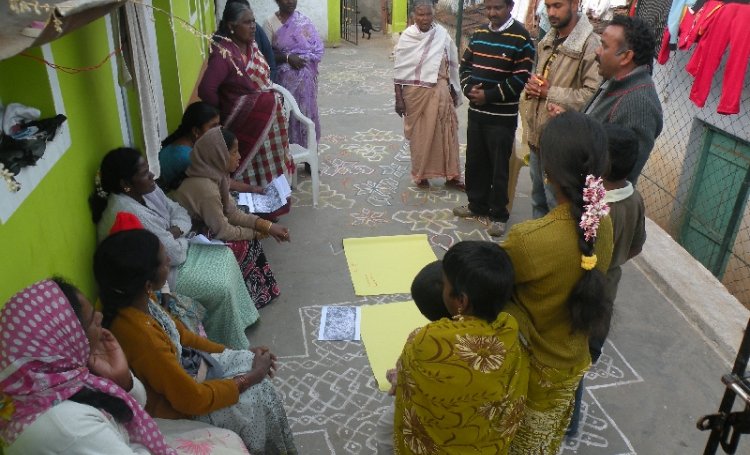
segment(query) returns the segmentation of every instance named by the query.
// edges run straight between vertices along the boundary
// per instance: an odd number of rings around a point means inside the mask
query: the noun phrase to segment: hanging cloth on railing
[[[698,107],[703,107],[710,92],[713,78],[728,46],[730,48],[724,71],[721,95],[717,108],[718,114],[738,114],[740,101],[750,55],[750,5],[738,3],[721,4],[721,2],[710,1],[705,4],[701,14],[697,14],[693,28],[685,42],[680,38],[680,47],[688,46],[698,39],[698,44],[685,68],[695,79],[689,97]]]

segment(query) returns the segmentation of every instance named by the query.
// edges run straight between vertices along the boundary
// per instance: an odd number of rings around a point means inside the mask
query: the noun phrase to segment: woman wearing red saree
[[[248,6],[242,3],[228,3],[216,34],[228,38],[215,45],[209,58],[203,78],[197,91],[202,100],[219,108],[222,123],[238,137],[241,158],[239,168],[231,175],[234,179],[265,187],[277,176],[294,173],[294,165],[288,150],[289,143],[282,103],[271,89],[270,69],[254,40],[256,26],[254,14]]]

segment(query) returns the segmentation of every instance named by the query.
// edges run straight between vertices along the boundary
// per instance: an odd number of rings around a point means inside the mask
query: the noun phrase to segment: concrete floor
[[[355,297],[343,252],[342,238],[415,233],[427,234],[439,258],[444,253],[442,247],[464,239],[489,239],[481,222],[452,217],[451,207],[465,203],[465,194],[443,188],[441,180],[425,191],[411,185],[408,148],[404,148],[402,122],[393,111],[391,40],[376,33],[371,40],[327,50],[320,74],[319,102],[322,116],[321,163],[321,200],[317,209],[312,208],[309,179],[303,180],[293,195],[294,209],[281,220],[292,230],[292,244],[265,243],[266,252],[283,291],[279,300],[261,311],[261,320],[247,331],[252,343],[269,345],[279,356],[282,364],[275,382],[285,401],[290,422],[301,454],[375,454],[375,423],[388,404],[386,395],[378,391],[361,342],[316,341],[321,305],[357,305],[406,300],[409,295]],[[625,265],[612,331],[603,357],[587,376],[583,424],[578,438],[567,442],[563,454],[637,454],[648,455],[701,453],[708,435],[695,429],[697,417],[716,411],[723,391],[719,378],[730,368],[705,339],[638,267]],[[523,169],[511,224],[530,217],[528,172]],[[459,139],[465,143],[466,106],[459,115],[462,131]],[[750,453],[750,443],[744,440],[739,452]]]

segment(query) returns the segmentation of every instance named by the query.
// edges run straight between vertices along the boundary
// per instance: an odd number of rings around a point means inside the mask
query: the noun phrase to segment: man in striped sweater
[[[526,29],[510,16],[514,0],[484,0],[484,6],[490,23],[478,29],[473,35],[463,56],[459,71],[463,93],[469,100],[465,178],[468,206],[456,207],[453,211],[454,215],[461,217],[488,216],[492,222],[487,232],[493,236],[503,236],[509,217],[508,206],[508,191],[509,163],[517,124],[519,97],[530,74],[534,58],[534,47]]]

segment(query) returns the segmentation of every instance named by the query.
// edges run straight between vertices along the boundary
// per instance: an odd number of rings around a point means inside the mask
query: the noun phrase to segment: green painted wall
[[[17,57],[13,59],[0,61],[0,99],[4,106],[14,102],[36,107],[41,111],[43,116],[50,116],[55,114],[54,105],[49,87],[47,72],[45,66],[39,62],[25,57]],[[42,58],[41,48],[29,49],[26,53],[37,58]],[[29,86],[37,87],[37,90],[25,90],[21,88]]]
[[[155,24],[161,75],[163,81],[173,80],[178,73],[174,35],[170,25],[168,16],[155,11]],[[172,83],[164,83],[163,90],[167,123],[170,130],[177,127],[180,122],[183,109],[181,100],[180,85]],[[153,5],[166,11],[171,11],[171,0],[154,0]]]
[[[72,75],[57,71],[71,135],[71,146],[5,224],[0,224],[0,306],[17,291],[34,282],[52,275],[62,275],[81,288],[87,296],[94,297],[95,287],[91,268],[95,241],[95,231],[86,199],[93,189],[93,177],[105,153],[123,144],[111,64],[107,62],[99,69]],[[176,25],[174,33],[163,13],[155,12],[161,74],[169,129],[176,128],[198,78],[204,59],[200,52],[201,47],[207,51],[207,43]],[[42,63],[20,56],[0,61],[0,99],[4,104],[18,102],[39,107],[45,117],[55,114],[46,68]],[[51,46],[56,64],[71,67],[87,67],[97,64],[108,54],[105,18],[101,18],[55,42]],[[173,0],[176,15],[188,19],[190,15],[188,3],[192,3],[200,9],[196,22],[208,35],[213,32],[213,2],[209,0]],[[138,98],[133,83],[126,88],[126,103],[130,114],[132,134],[137,147],[143,147]],[[154,5],[171,11],[172,3],[168,0],[156,0]],[[41,49],[31,49],[26,52],[41,58]]]
[[[181,87],[183,107],[186,107],[197,83],[204,60],[201,53],[208,59],[208,44],[205,38],[199,38],[184,28],[176,26],[174,29],[177,46],[177,65],[179,69],[178,79]],[[207,24],[202,20],[206,14],[210,14],[209,23],[214,25],[212,1],[205,0],[193,2],[181,0],[173,0],[173,14],[177,17],[190,21],[191,15],[196,18],[194,26],[210,37],[215,30],[214,26],[204,29]],[[192,10],[193,6],[197,10]]]
[[[408,24],[407,17],[407,0],[393,0],[392,9],[393,7],[392,16],[393,32],[399,33],[406,29]]]
[[[183,27],[178,20],[174,20],[174,27],[171,26],[166,15],[156,12],[156,31],[168,129],[173,130],[179,125],[183,112],[189,103],[203,64],[208,55],[208,41],[204,38],[200,38]],[[210,36],[215,30],[214,7],[212,1],[204,0],[193,2],[182,0],[155,0],[154,5],[189,23],[195,18],[193,25],[204,34]]]
[[[95,242],[95,232],[86,200],[93,188],[93,176],[105,152],[123,143],[116,103],[111,68],[109,62],[97,70],[70,75],[58,71],[58,75],[71,133],[71,146],[8,221],[0,227],[0,304],[26,285],[52,275],[63,275],[79,286],[88,297],[94,296],[94,284],[91,266]],[[5,103],[16,100],[41,105],[46,116],[53,111],[49,84],[43,64],[19,56],[0,62],[0,94]],[[56,64],[74,67],[90,66],[99,63],[108,52],[104,19],[100,19],[51,44]],[[41,55],[37,49],[30,52]]]
[[[332,46],[338,45],[340,42],[341,29],[340,31],[341,13],[341,0],[328,0],[328,28],[327,45]]]

